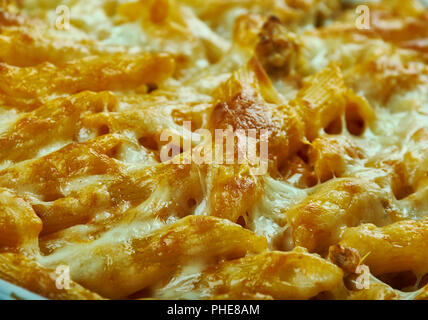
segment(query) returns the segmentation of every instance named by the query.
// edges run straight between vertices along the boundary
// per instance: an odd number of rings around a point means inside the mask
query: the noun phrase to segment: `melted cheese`
[[[159,0],[142,1],[120,0],[23,0],[19,10],[11,5],[0,18],[0,77],[5,78],[0,84],[0,186],[8,196],[7,210],[0,211],[0,228],[13,231],[16,248],[0,236],[0,251],[20,251],[48,271],[62,264],[70,265],[72,279],[99,294],[114,298],[135,297],[165,299],[251,298],[311,298],[326,291],[337,299],[376,298],[422,298],[427,288],[404,294],[372,276],[373,289],[355,292],[342,284],[353,272],[346,263],[360,246],[349,241],[346,248],[339,248],[343,237],[370,238],[370,229],[385,235],[391,227],[404,237],[413,230],[401,225],[424,225],[428,210],[428,148],[428,69],[426,51],[411,48],[404,42],[426,40],[427,10],[410,2],[404,14],[397,10],[393,1],[378,1],[371,5],[381,21],[366,32],[356,29],[353,9],[340,8],[339,1],[319,0],[302,1],[248,0],[237,1]],[[160,153],[169,147],[159,136],[167,131],[176,139],[195,148],[208,141],[183,127],[183,121],[190,121],[195,129],[214,130],[223,125],[247,129],[269,129],[269,172],[256,177],[247,165],[161,163]],[[61,3],[70,9],[70,30],[55,30],[56,9]],[[22,222],[21,212],[44,225],[41,231]],[[27,42],[29,53],[11,45],[15,41]],[[11,203],[24,203],[26,210],[11,210]],[[419,281],[427,270],[423,264],[418,271]],[[176,159],[189,158],[190,152],[184,150]],[[393,249],[398,257],[404,246]],[[388,252],[373,252],[373,256],[384,254],[388,259]],[[21,230],[28,227],[28,239]],[[414,234],[424,235],[414,226]],[[20,241],[32,244],[19,247]],[[376,248],[382,248],[381,236]]]

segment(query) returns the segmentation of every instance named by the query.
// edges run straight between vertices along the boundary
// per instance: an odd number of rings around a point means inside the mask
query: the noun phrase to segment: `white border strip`
[[[47,300],[47,299],[36,294],[30,292],[22,288],[5,281],[1,280],[0,281],[0,300]]]

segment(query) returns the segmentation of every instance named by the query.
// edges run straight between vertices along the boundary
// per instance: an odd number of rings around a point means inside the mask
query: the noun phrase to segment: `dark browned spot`
[[[155,83],[148,83],[146,84],[147,88],[147,93],[150,93],[158,89],[158,85]]]
[[[132,300],[136,300],[140,299],[149,298],[152,296],[152,289],[148,287],[147,287],[132,294],[128,296],[128,299]]]
[[[240,216],[237,221],[236,223],[238,224],[244,228],[246,227],[246,222],[244,217],[242,216]]]
[[[410,185],[405,184],[397,188],[393,188],[393,192],[395,197],[397,200],[401,200],[406,198],[415,192],[413,187]]]
[[[189,200],[188,198],[187,204],[189,208],[194,208],[196,206],[197,202],[194,198],[190,198]]]
[[[308,145],[305,145],[304,147],[297,152],[297,156],[305,163],[308,164],[310,163],[309,156],[309,150],[310,150]]]
[[[419,289],[425,287],[427,284],[428,286],[428,273],[424,275],[419,282],[418,287]]]
[[[357,279],[359,276],[358,274],[352,273],[344,277],[344,279],[343,279],[345,287],[349,290],[354,291],[361,290],[357,288]]]
[[[336,135],[341,134],[342,130],[342,121],[340,117],[338,117],[328,124],[326,128],[324,130],[327,134]]]
[[[319,28],[323,26],[325,22],[325,17],[321,12],[317,12],[315,19],[315,20],[314,24],[316,28]]]
[[[110,133],[110,130],[108,125],[103,125],[99,127],[98,131],[98,135],[101,136],[105,135]]]
[[[158,151],[158,144],[156,140],[151,136],[145,136],[138,139],[140,145],[149,150],[156,151]]]
[[[282,25],[280,21],[277,17],[272,16],[271,15],[263,26],[260,35],[260,40],[256,48],[256,55],[263,67],[270,76],[279,77],[290,75],[294,69],[296,63],[297,55],[299,48],[297,41],[291,36],[289,34],[286,27]]]
[[[119,157],[121,144],[119,143],[110,149],[105,153],[108,157],[120,160]]]
[[[218,296],[219,295],[227,294],[229,291],[230,289],[225,285],[221,284],[219,285],[215,288],[215,291]]]
[[[382,281],[392,287],[392,288],[400,290],[405,291],[413,290],[417,282],[417,278],[415,274],[411,271],[403,271],[405,272],[391,273],[385,274],[378,276],[378,279]]]
[[[335,299],[334,294],[328,291],[323,291],[321,292],[315,296],[309,299],[312,300],[333,300]]]
[[[360,258],[359,253],[355,249],[351,248],[344,247],[340,245],[335,245],[330,247],[329,252],[329,257],[334,264],[335,264],[345,271],[349,273],[354,273],[356,269],[359,264]]]
[[[356,136],[360,136],[364,133],[365,129],[365,122],[363,118],[359,112],[358,109],[357,105],[353,104],[351,104],[347,106],[346,111],[346,117],[345,115],[347,129],[351,134]]]

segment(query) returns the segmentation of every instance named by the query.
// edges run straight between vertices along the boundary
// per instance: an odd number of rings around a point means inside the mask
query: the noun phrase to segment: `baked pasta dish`
[[[49,299],[244,299],[428,299],[428,10],[421,0],[338,1],[326,0],[2,0],[0,12],[0,278]],[[245,153],[239,160],[244,136],[258,162]],[[216,144],[216,155],[228,161],[213,161],[209,146]],[[221,136],[217,137],[218,130],[233,134]]]

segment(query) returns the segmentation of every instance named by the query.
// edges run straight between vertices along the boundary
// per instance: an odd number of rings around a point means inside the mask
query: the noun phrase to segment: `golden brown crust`
[[[384,0],[368,4],[371,16],[369,30],[359,27],[355,6],[329,0],[228,0],[69,1],[70,25],[63,30],[55,20],[57,0],[3,1],[0,6],[0,277],[50,299],[153,299],[427,299],[428,125],[428,79],[427,32],[428,10],[417,1]],[[252,139],[261,155],[261,129],[266,131],[269,138],[264,171],[255,174],[257,165],[246,154],[242,163],[197,162],[194,154],[214,142],[217,129],[259,133]],[[64,268],[69,270],[71,288],[59,286],[54,276]],[[180,153],[171,159],[164,159],[172,145]],[[239,155],[238,144],[233,144],[234,161]]]

